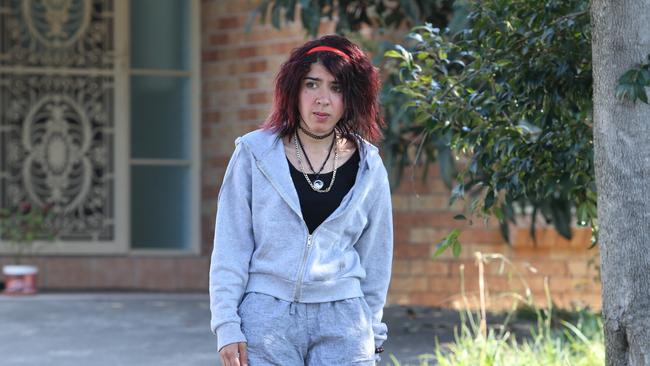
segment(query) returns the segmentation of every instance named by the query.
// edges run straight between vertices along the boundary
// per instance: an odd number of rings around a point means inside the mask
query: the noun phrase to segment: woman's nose
[[[321,95],[317,96],[316,100],[316,104],[321,105],[328,105],[330,104],[330,100],[329,96],[322,94],[324,95]]]

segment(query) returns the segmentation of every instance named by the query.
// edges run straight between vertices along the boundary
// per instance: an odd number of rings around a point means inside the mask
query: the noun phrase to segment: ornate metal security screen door
[[[114,253],[128,250],[124,226],[117,213],[124,211],[122,195],[115,189],[124,182],[116,165],[121,159],[116,150],[118,110],[124,107],[116,97],[123,72],[117,66],[121,63],[116,54],[116,45],[121,42],[117,32],[120,9],[114,9],[123,1],[103,0],[0,0],[0,202],[2,207],[11,207],[24,200],[38,205],[53,203],[61,232],[60,242],[45,247],[47,252],[70,253]]]

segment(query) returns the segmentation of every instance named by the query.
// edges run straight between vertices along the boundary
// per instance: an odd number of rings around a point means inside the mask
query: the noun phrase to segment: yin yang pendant
[[[318,179],[313,182],[313,187],[318,190],[322,189],[324,185],[323,181],[319,179]]]

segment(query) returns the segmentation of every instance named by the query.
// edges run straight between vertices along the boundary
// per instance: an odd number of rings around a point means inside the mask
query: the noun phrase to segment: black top
[[[334,184],[329,192],[325,193],[315,192],[309,185],[302,172],[295,168],[287,159],[290,169],[291,176],[295,187],[298,194],[303,216],[309,230],[310,234],[332,213],[337,209],[343,198],[349,191],[355,183],[357,173],[359,166],[360,157],[358,148],[351,157],[341,166],[337,170],[336,178]],[[324,183],[322,190],[328,188],[334,172],[319,175],[321,179]],[[317,174],[307,174],[313,183]]]

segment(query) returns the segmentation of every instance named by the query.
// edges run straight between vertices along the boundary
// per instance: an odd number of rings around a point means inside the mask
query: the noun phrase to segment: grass
[[[455,341],[451,344],[439,344],[436,339],[434,353],[418,355],[420,366],[584,366],[605,366],[603,327],[600,316],[586,309],[580,309],[572,311],[556,310],[550,299],[550,290],[546,284],[546,296],[547,304],[545,308],[536,307],[527,286],[525,296],[515,293],[509,293],[515,300],[511,309],[505,313],[505,317],[502,324],[487,326],[486,317],[486,303],[487,291],[484,284],[483,267],[488,261],[498,259],[503,264],[512,264],[501,255],[476,253],[477,263],[479,267],[479,310],[472,312],[463,287],[460,292],[465,306],[460,312],[462,324],[455,329]],[[514,319],[526,319],[533,320],[529,333],[518,337],[510,331],[508,325]],[[394,355],[389,354],[393,366],[403,366]]]

